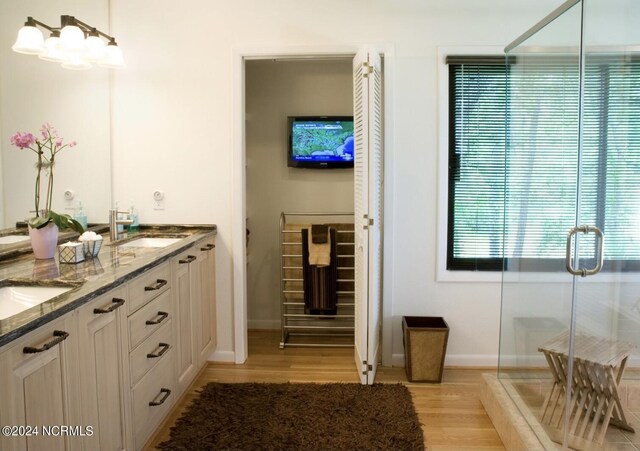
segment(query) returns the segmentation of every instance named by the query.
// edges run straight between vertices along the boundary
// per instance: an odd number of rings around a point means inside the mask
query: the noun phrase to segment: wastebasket
[[[441,382],[449,331],[446,321],[441,317],[430,317],[404,316],[402,324],[403,330],[403,339],[405,351],[406,371],[408,380],[412,382]]]

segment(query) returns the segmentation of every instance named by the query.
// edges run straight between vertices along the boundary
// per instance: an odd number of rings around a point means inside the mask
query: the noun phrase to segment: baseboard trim
[[[492,368],[497,367],[498,361],[498,355],[445,355],[445,367],[487,367]],[[406,362],[405,359],[405,354],[392,354],[392,367],[405,367]]]
[[[209,357],[208,361],[215,362],[222,362],[235,363],[235,353],[232,351],[216,351]]]
[[[281,330],[281,320],[270,320],[252,319],[248,319],[247,323],[248,329],[257,330]]]

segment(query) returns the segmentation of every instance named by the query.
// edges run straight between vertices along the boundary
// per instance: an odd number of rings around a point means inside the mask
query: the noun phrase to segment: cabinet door
[[[80,387],[82,403],[82,416],[84,424],[94,426],[93,435],[83,440],[84,450],[120,450],[128,448],[125,443],[124,384],[124,372],[120,330],[120,324],[124,319],[122,307],[125,303],[126,289],[119,288],[83,306],[77,310],[78,319]]]
[[[42,426],[51,427],[74,424],[76,420],[69,415],[70,411],[67,382],[68,362],[75,358],[75,342],[78,338],[73,336],[73,318],[69,316],[65,319],[56,320],[17,340],[0,355],[0,425],[5,426],[35,426],[39,428],[38,435],[24,436],[0,436],[0,450],[62,450],[71,448],[68,437],[60,435],[47,435],[43,433]]]
[[[215,245],[211,239],[200,245],[201,256],[199,260],[198,267],[200,272],[201,296],[200,323],[198,329],[198,340],[199,366],[204,365],[215,349],[216,341],[216,302],[215,291],[216,287],[215,282]]]
[[[178,376],[177,385],[178,394],[183,393],[197,374],[198,368],[198,358],[196,340],[196,330],[199,319],[198,311],[200,303],[199,275],[192,268],[199,256],[197,249],[192,248],[175,257],[172,261],[172,267],[174,306],[176,318],[176,348],[177,372]]]

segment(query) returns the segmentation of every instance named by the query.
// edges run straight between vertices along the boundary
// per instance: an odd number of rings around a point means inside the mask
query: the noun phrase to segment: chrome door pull
[[[584,277],[596,274],[601,271],[603,265],[604,255],[603,251],[604,243],[604,237],[602,232],[598,227],[586,225],[570,228],[567,238],[566,247],[566,268],[568,272],[574,275],[578,275]],[[577,269],[573,267],[572,249],[573,237],[578,231],[584,234],[595,233],[598,243],[596,251],[596,265],[593,269],[579,268]]]

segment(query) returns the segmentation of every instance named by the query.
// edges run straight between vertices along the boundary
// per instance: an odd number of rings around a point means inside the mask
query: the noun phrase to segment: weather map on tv
[[[305,165],[321,167],[334,165],[344,167],[349,167],[353,165],[354,153],[354,130],[353,119],[344,117],[340,120],[330,119],[306,119],[292,118],[290,132],[291,136],[290,161],[295,165]]]

